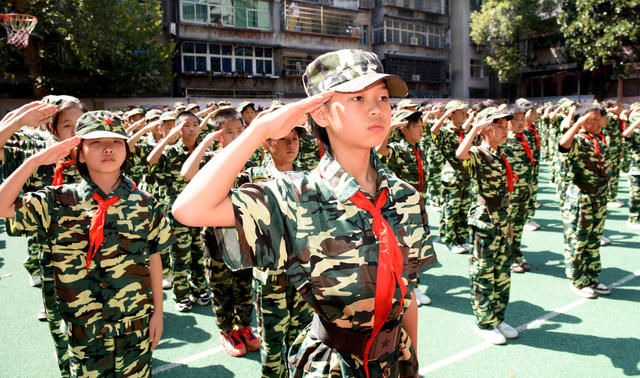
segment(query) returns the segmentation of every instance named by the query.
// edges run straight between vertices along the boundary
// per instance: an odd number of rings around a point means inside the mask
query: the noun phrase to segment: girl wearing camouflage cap
[[[388,95],[403,96],[407,94],[406,84],[398,77],[383,73],[381,62],[374,54],[359,50],[341,50],[322,55],[308,66],[302,80],[309,98],[285,106],[253,121],[244,133],[222,151],[195,176],[174,204],[174,215],[182,222],[195,226],[211,225],[237,228],[242,250],[238,255],[224,255],[225,262],[234,269],[253,266],[285,269],[290,281],[315,312],[313,321],[300,333],[289,351],[289,372],[293,377],[307,374],[357,377],[382,376],[414,376],[418,375],[417,348],[417,308],[412,296],[419,273],[435,260],[424,204],[418,192],[388,172],[370,149],[382,143],[390,128],[391,114]],[[304,123],[307,114],[311,114],[314,130],[325,146],[325,153],[316,170],[302,173],[282,173],[269,182],[248,184],[233,190],[234,177],[257,146],[269,138],[278,139],[288,134],[294,126]]]
[[[10,218],[19,232],[32,232],[47,238],[50,244],[49,257],[53,262],[58,308],[68,328],[69,355],[71,376],[117,376],[130,375],[147,376],[151,374],[151,352],[160,340],[163,326],[160,250],[168,247],[173,241],[173,236],[161,208],[150,195],[136,188],[136,184],[123,175],[128,153],[124,123],[110,112],[88,112],[79,118],[75,128],[76,136],[56,144],[29,157],[0,187],[0,216]],[[77,183],[46,187],[19,197],[20,190],[30,175],[39,167],[54,163],[65,157],[77,145],[77,153],[75,163],[83,179]]]

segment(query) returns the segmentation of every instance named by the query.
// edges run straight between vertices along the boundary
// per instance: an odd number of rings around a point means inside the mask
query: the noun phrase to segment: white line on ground
[[[154,375],[162,373],[177,367],[188,365],[190,363],[207,357],[215,354],[224,350],[222,346],[218,346],[193,355],[180,360],[176,362],[161,366],[152,370],[152,375]]]
[[[472,347],[424,367],[419,370],[419,375],[425,375],[448,365],[459,361],[493,346],[492,344],[484,342]],[[581,298],[569,304],[561,307],[534,320],[519,326],[516,328],[519,332],[536,327],[548,320],[567,312],[590,300],[585,298]],[[633,279],[640,276],[640,270],[638,270],[633,273],[628,275],[608,286],[612,289],[619,286]]]

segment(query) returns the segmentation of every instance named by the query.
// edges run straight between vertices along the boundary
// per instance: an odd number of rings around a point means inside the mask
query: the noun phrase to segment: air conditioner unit
[[[418,38],[416,36],[412,36],[410,39],[410,44],[413,45],[418,45]]]
[[[412,80],[414,82],[419,82],[421,78],[420,74],[414,74],[413,73],[411,81]]]

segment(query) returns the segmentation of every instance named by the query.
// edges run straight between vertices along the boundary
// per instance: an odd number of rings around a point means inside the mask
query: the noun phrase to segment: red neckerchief
[[[529,145],[527,140],[523,133],[515,133],[515,137],[520,140],[521,143],[524,149],[526,154],[529,158],[532,164],[535,166],[535,164],[533,156]]]
[[[586,138],[592,141],[596,154],[599,163],[599,167],[602,175],[603,174],[604,176],[604,171],[603,164],[601,158],[601,154],[599,144],[597,138],[585,132],[581,132],[580,134],[582,135]],[[598,135],[603,143],[603,144],[607,145],[606,144],[604,137],[600,132]]]
[[[540,148],[540,144],[539,135],[536,127],[534,126],[536,125],[531,125],[527,123],[526,126],[528,129],[534,132],[534,134],[536,142],[536,149],[538,149]]]
[[[621,126],[621,130],[623,133],[626,129],[627,124],[625,120],[624,120],[619,116],[617,116],[617,118],[620,122]]]
[[[459,145],[461,144],[464,139],[464,130],[455,128],[451,129],[456,133],[458,134],[459,140]]]
[[[514,181],[515,181],[519,180],[518,176],[512,171],[511,166],[504,154],[500,154],[501,159],[505,167],[507,177],[507,181],[509,193],[513,192],[514,185]],[[485,151],[488,154],[493,155],[486,149],[481,147],[481,149]]]
[[[423,180],[424,172],[421,158],[420,157],[420,150],[414,147],[413,150],[415,156],[417,161],[418,171],[418,188],[420,192],[423,192]]]
[[[398,311],[399,316],[403,307],[403,302],[407,289],[402,278],[403,258],[396,238],[392,228],[381,214],[381,210],[387,200],[389,190],[385,188],[375,200],[375,205],[359,190],[349,199],[359,208],[365,210],[373,217],[373,230],[380,244],[378,258],[373,331],[367,342],[364,353],[364,365],[367,378],[369,377],[368,358],[370,348],[374,339],[381,329],[391,312],[393,299],[397,282],[401,292],[401,298]]]
[[[54,186],[61,185],[64,183],[63,177],[63,173],[64,167],[74,164],[74,160],[60,160],[56,165],[54,169],[54,174],[53,183],[52,183]]]
[[[90,242],[89,249],[86,261],[86,272],[88,273],[93,257],[94,258],[104,239],[104,232],[105,216],[109,207],[118,202],[121,199],[116,195],[106,200],[104,200],[100,194],[94,191],[92,197],[98,204],[98,208],[92,217],[90,229]],[[135,191],[136,185],[134,182],[132,192]]]
[[[319,158],[322,158],[324,154],[324,149],[323,142],[319,139],[317,139],[317,140],[319,147]]]

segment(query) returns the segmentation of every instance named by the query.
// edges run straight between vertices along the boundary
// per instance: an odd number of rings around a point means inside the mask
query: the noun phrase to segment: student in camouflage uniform
[[[262,269],[254,267],[253,272],[255,295],[255,305],[258,328],[261,340],[260,346],[262,367],[262,377],[288,377],[286,358],[289,349],[300,332],[311,322],[313,313],[310,306],[294,288],[284,270],[274,269]],[[297,167],[293,163],[299,149],[299,141],[307,131],[301,127],[297,127],[285,137],[277,140],[267,140],[263,145],[265,152],[265,159],[262,166],[249,168],[246,172],[249,182],[254,183],[266,182],[274,179],[280,172],[297,171]]]
[[[392,118],[392,122],[390,133],[395,130],[398,133],[399,137],[397,142],[388,143],[388,137],[376,150],[382,162],[398,177],[414,187],[420,194],[425,201],[426,197],[426,178],[425,171],[426,157],[423,151],[420,149],[419,142],[422,138],[423,127],[422,112],[409,110],[405,108],[395,112]],[[431,303],[431,299],[417,288],[415,294],[419,305],[427,305]],[[411,104],[404,103],[406,107]]]
[[[295,163],[298,168],[303,171],[315,169],[319,162],[324,151],[321,144],[307,132],[302,136],[300,138],[300,153],[299,153]],[[309,127],[306,123],[305,129],[309,130]]]
[[[434,209],[439,211],[443,205],[441,193],[442,184],[441,181],[441,174],[444,167],[445,161],[444,157],[439,149],[435,145],[432,138],[431,129],[436,121],[443,115],[445,106],[442,104],[436,104],[431,114],[432,118],[425,119],[425,127],[423,137],[420,142],[420,148],[425,152],[427,159],[427,189],[430,206]]]
[[[470,132],[457,150],[456,155],[465,162],[465,166],[478,185],[478,195],[470,211],[469,218],[473,241],[473,252],[470,258],[470,274],[472,305],[476,320],[475,331],[486,341],[493,344],[503,344],[509,339],[518,337],[518,331],[504,322],[506,308],[509,300],[510,284],[510,263],[511,259],[509,246],[512,238],[509,198],[514,189],[515,176],[501,146],[507,139],[507,121],[512,117],[493,107],[489,107],[478,113],[477,120]],[[483,138],[482,145],[472,147],[475,137],[481,133]]]
[[[535,213],[536,207],[538,207],[537,201],[537,197],[539,186],[539,175],[541,159],[541,140],[540,126],[541,122],[535,104],[525,101],[521,103],[527,111],[525,117],[525,128],[524,132],[533,155],[533,161],[534,165],[532,181],[532,194],[528,206],[528,222],[525,224],[524,229],[530,231],[537,231],[541,226],[533,220]]]
[[[222,228],[204,227],[200,235],[204,248],[205,259],[204,264],[207,278],[212,295],[212,305],[220,335],[221,343],[228,355],[235,357],[243,356],[249,351],[257,351],[260,347],[260,343],[250,326],[252,309],[252,270],[248,269],[232,272],[224,263],[222,257],[223,251],[240,249],[236,232],[231,228]],[[215,111],[212,117],[215,132],[207,136],[186,161],[180,173],[184,179],[189,180],[193,178],[201,166],[205,165],[217,152],[208,150],[214,145],[214,140],[219,139],[223,148],[227,146],[244,131],[240,114],[231,107],[222,107]],[[238,186],[249,181],[245,171],[255,165],[249,160],[239,173],[234,186]]]
[[[191,181],[174,206],[175,215],[182,221],[196,225],[236,226],[242,248],[241,253],[223,255],[226,263],[234,269],[253,266],[285,269],[291,282],[315,311],[313,322],[297,338],[289,353],[289,369],[292,376],[312,375],[361,377],[398,376],[415,376],[419,373],[416,356],[417,308],[412,298],[416,280],[422,269],[435,260],[423,201],[415,189],[391,175],[371,149],[381,143],[389,131],[391,119],[388,95],[403,96],[407,93],[406,84],[398,77],[382,73],[382,65],[373,53],[357,50],[341,50],[322,55],[307,67],[303,80],[309,98],[283,107],[258,119],[236,141],[226,148]],[[293,172],[282,173],[271,182],[245,185],[238,189],[232,189],[235,176],[256,147],[268,138],[282,138],[308,113],[312,114],[313,130],[328,148],[316,170],[301,173]],[[380,266],[394,266],[386,270]]]
[[[612,208],[617,208],[621,207],[625,204],[617,199],[620,175],[624,152],[624,139],[622,136],[626,122],[620,116],[623,109],[622,101],[610,100],[602,104],[605,108],[607,112],[607,124],[602,131],[606,141],[612,166],[612,176],[609,182],[608,200],[609,202],[608,206]]]
[[[207,291],[204,267],[204,252],[199,228],[186,226],[177,221],[169,210],[167,216],[177,241],[172,247],[173,257],[173,268],[172,272],[173,288],[177,310],[182,312],[191,311],[191,303],[195,302],[202,306],[210,304],[210,295]],[[187,183],[180,175],[180,171],[186,159],[197,146],[199,142],[199,120],[193,113],[185,111],[177,116],[175,121],[176,127],[172,128],[164,138],[156,145],[147,158],[148,163],[155,166],[151,172],[161,172],[161,175],[156,175],[156,179],[160,187],[164,187],[166,191],[165,202],[169,207]]]
[[[632,229],[640,230],[640,108],[629,115],[630,126],[628,126],[622,136],[626,139],[630,161],[630,166],[628,174],[629,180],[629,216],[627,226]]]
[[[562,210],[564,234],[566,273],[571,282],[570,287],[577,295],[593,299],[598,294],[606,295],[610,293],[610,289],[598,281],[601,268],[599,248],[606,218],[607,190],[613,169],[604,138],[600,133],[604,125],[605,109],[595,105],[582,105],[574,112],[574,120],[578,118],[559,141],[559,151],[566,156],[571,180],[567,189],[565,202]]]
[[[535,164],[532,148],[524,133],[526,124],[525,117],[526,110],[522,105],[512,104],[505,109],[504,113],[511,116],[508,125],[509,131],[506,143],[502,146],[502,150],[511,165],[511,168],[516,178],[510,198],[510,209],[511,223],[513,234],[510,246],[510,260],[512,272],[523,273],[531,269],[522,252],[521,247],[523,228],[527,220],[532,193]]]
[[[440,222],[440,240],[448,247],[453,254],[466,253],[469,249],[468,241],[469,231],[467,216],[471,203],[471,183],[468,171],[462,167],[462,162],[456,157],[455,152],[464,137],[466,126],[467,128],[474,117],[467,118],[466,105],[454,100],[449,102],[446,107],[446,113],[430,128],[435,147],[439,149],[446,161],[441,175],[443,207]]]
[[[17,230],[23,233],[36,232],[49,241],[55,277],[55,289],[60,311],[68,327],[70,364],[71,376],[149,376],[151,372],[151,352],[160,340],[162,332],[162,298],[160,257],[155,253],[172,241],[172,236],[161,208],[152,197],[136,189],[135,184],[123,175],[127,159],[126,136],[122,121],[112,113],[99,111],[86,113],[79,119],[75,129],[76,136],[59,143],[30,157],[0,187],[0,217],[12,217]],[[52,164],[68,154],[80,142],[76,163],[84,179],[79,183],[57,186],[49,186],[16,199],[23,184],[38,166]]]

